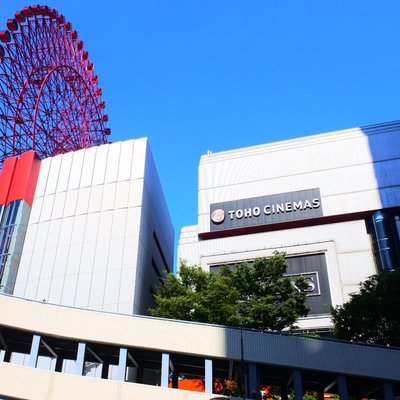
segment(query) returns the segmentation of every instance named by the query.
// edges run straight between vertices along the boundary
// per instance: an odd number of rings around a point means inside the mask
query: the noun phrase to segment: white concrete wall
[[[158,278],[151,265],[152,258],[161,274],[166,268],[164,261],[156,244],[154,237],[155,234],[162,249],[164,258],[167,263],[167,267],[172,271],[173,266],[174,248],[174,234],[173,227],[166,204],[154,161],[149,145],[145,150],[146,158],[144,172],[144,180],[142,198],[142,216],[140,222],[139,252],[137,263],[137,277],[135,291],[135,304],[134,313],[142,314],[146,314],[149,308],[154,306],[153,301],[149,294],[150,287],[155,289],[159,282]]]
[[[3,396],[9,396],[16,399],[35,400],[69,400],[73,399],[120,400],[132,399],[149,400],[204,400],[215,399],[217,395],[189,391],[158,387],[149,385],[122,382],[63,374],[5,363],[0,363],[0,394]]]
[[[148,160],[148,139],[139,139],[99,146],[46,159],[42,162],[14,293],[17,296],[70,306],[123,313],[138,312],[142,296],[148,296],[148,287],[143,286],[142,275],[145,268],[151,266],[148,254],[143,251],[148,239],[140,230],[149,225],[147,208],[159,207],[165,216],[163,222],[169,224],[160,235],[170,233],[171,225],[160,186],[154,185],[151,189],[156,191],[154,205],[148,206],[149,196],[143,196],[147,189],[146,180],[157,174],[154,168],[151,177],[146,176],[146,165],[153,162]],[[165,239],[166,251],[172,254],[172,242]],[[146,217],[146,223],[141,222]]]
[[[209,232],[209,205],[213,203],[235,200],[314,188],[320,188],[324,216],[337,215],[400,205],[400,176],[398,172],[400,165],[400,124],[393,124],[389,128],[384,125],[379,129],[371,130],[358,128],[240,149],[201,156],[199,168],[199,196],[198,223],[200,232]]]

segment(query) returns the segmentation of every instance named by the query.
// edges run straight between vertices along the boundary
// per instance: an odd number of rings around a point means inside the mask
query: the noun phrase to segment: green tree
[[[331,312],[334,325],[334,335],[338,338],[357,341],[387,345],[400,346],[400,269],[383,272],[369,277],[365,282],[361,283],[359,292],[350,295],[350,300],[342,305],[331,309]]]
[[[294,280],[290,277],[284,276],[287,266],[283,253],[275,253],[272,257],[256,259],[253,264],[243,263],[234,268],[222,267],[220,271],[211,273],[204,271],[199,266],[191,266],[181,263],[178,277],[168,272],[158,288],[155,298],[156,308],[149,310],[150,314],[154,316],[176,319],[266,330],[280,330],[292,326],[299,317],[307,315],[308,309],[305,304],[307,284],[302,277]]]

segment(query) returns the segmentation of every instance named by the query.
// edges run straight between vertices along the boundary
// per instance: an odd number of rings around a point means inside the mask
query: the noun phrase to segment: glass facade
[[[13,292],[26,233],[28,221],[30,213],[30,206],[23,200],[17,200],[12,202],[7,206],[2,205],[0,211],[0,293],[12,294]]]

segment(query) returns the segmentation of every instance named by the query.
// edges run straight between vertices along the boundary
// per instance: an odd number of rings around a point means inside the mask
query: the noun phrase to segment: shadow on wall
[[[362,128],[363,133],[367,136],[376,181],[378,189],[381,207],[371,212],[370,220],[367,224],[373,239],[375,257],[378,267],[382,270],[391,270],[400,266],[400,151],[400,122],[391,122],[389,123],[376,125]]]

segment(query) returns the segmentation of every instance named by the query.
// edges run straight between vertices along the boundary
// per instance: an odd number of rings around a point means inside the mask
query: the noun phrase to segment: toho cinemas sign
[[[318,217],[323,215],[319,188],[277,194],[224,202],[211,204],[210,207],[210,230],[215,231],[224,229],[228,229],[283,222]]]

